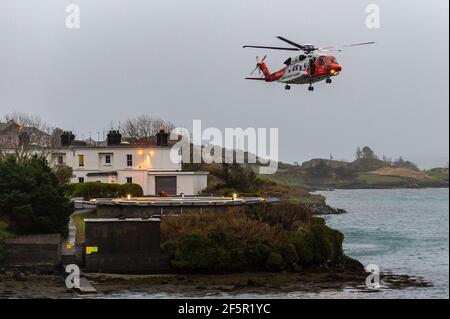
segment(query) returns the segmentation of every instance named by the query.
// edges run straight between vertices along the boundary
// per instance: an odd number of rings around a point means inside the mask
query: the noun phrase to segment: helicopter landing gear
[[[314,91],[314,87],[310,84],[310,86],[308,88],[309,91]]]
[[[327,78],[326,81],[327,84],[331,84],[332,82],[331,78]]]
[[[291,88],[291,86],[290,85],[286,85],[285,88],[286,90],[290,90]]]

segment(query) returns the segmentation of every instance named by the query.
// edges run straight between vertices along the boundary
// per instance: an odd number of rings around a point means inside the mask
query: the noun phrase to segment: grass
[[[73,218],[72,218],[77,230],[76,237],[76,242],[77,244],[82,243],[85,241],[85,226],[84,219],[93,218],[97,218],[97,216],[96,212],[91,212],[86,214],[74,215]]]
[[[393,176],[387,176],[379,175],[371,173],[360,173],[358,176],[358,180],[372,186],[393,186],[404,185],[406,181],[404,178]]]
[[[424,173],[431,177],[442,181],[449,181],[449,174],[441,173],[443,172],[433,171],[427,171]]]

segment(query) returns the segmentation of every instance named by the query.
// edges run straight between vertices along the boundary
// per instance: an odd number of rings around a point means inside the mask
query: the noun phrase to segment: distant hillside
[[[260,176],[260,178],[274,181],[280,184],[286,184],[295,187],[302,187],[310,190],[372,188],[411,188],[434,187],[449,187],[449,177],[448,169],[439,168],[427,171],[419,171],[413,163],[406,161],[401,161],[393,163],[388,162],[375,158],[361,158],[352,162],[338,161],[326,159],[315,159],[305,162],[301,165],[293,165],[284,163],[280,163],[277,173],[271,176]],[[257,166],[253,166],[256,172]]]

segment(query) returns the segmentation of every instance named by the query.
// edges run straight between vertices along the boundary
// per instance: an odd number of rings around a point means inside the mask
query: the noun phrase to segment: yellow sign
[[[72,244],[68,243],[66,245],[67,250],[68,249],[72,249],[73,248]]]
[[[86,249],[86,254],[88,255],[93,253],[97,253],[98,251],[98,247],[96,246],[87,246]]]

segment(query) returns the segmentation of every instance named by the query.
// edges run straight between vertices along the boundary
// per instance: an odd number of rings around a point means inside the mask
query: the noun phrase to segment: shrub
[[[284,262],[283,258],[281,254],[277,252],[271,252],[268,257],[266,264],[267,269],[271,271],[280,271],[283,267]]]
[[[122,194],[125,196],[128,194],[129,194],[135,197],[139,197],[143,196],[143,192],[142,187],[138,184],[131,183],[127,183],[120,186]]]
[[[251,208],[245,208],[239,207],[231,208],[225,213],[204,210],[202,214],[186,214],[179,216],[166,216],[161,225],[162,250],[175,270],[186,272],[220,272],[266,270],[272,271],[289,270],[296,264],[304,267],[334,263],[335,264],[342,260],[343,253],[342,248],[343,234],[327,227],[323,219],[314,217],[299,210],[296,205],[284,205],[275,205],[263,213],[257,207]],[[283,210],[283,207],[291,208],[291,213],[287,210]],[[288,225],[287,220],[292,220],[293,225]],[[285,211],[287,216],[282,216]]]
[[[86,183],[72,184],[71,189],[71,195],[75,197],[82,197],[87,199],[98,198],[109,198],[124,197],[130,194],[131,196],[138,197],[143,196],[143,191],[140,185],[128,183],[126,184],[98,183],[100,182],[88,182]]]
[[[179,242],[173,241],[166,242],[162,247],[163,251],[169,256],[170,262],[174,269],[184,272],[208,272],[212,271],[217,272],[234,271],[238,271],[244,268],[246,263],[242,246],[238,240],[222,232],[216,232],[207,237],[197,234],[192,234],[187,236]]]
[[[8,156],[0,159],[0,218],[6,221],[9,225],[8,230],[14,233],[20,234],[41,233],[59,233],[66,235],[68,231],[68,226],[69,216],[73,210],[73,206],[69,199],[65,197],[63,186],[60,185],[57,178],[48,165],[45,158],[36,156],[18,159],[12,156]]]
[[[328,227],[322,219],[317,219],[316,223],[312,226],[310,232],[306,235],[306,239],[305,244],[311,249],[312,255],[312,263],[317,264],[324,264],[328,262],[338,261],[342,257],[343,253],[342,246],[343,239],[343,235],[339,232]]]
[[[284,267],[286,268],[291,267],[294,263],[298,263],[299,259],[299,258],[298,254],[294,245],[290,243],[286,243],[277,249],[283,258],[284,262]]]

